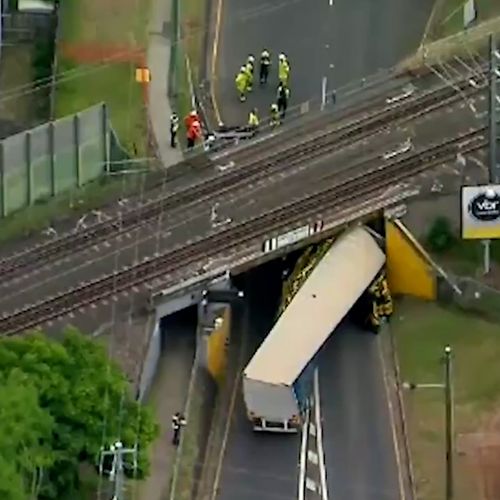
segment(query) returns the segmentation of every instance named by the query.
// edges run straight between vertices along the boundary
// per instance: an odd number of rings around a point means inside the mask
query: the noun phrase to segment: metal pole
[[[453,462],[454,440],[453,404],[452,381],[452,370],[451,347],[446,345],[445,350],[445,409],[446,431],[446,500],[452,500],[454,496],[453,480]]]
[[[489,117],[490,141],[489,156],[490,182],[493,183],[498,182],[497,170],[496,166],[497,160],[496,156],[497,144],[496,103],[497,75],[498,68],[496,50],[496,43],[494,35],[490,35],[490,84],[489,107]]]
[[[326,105],[327,95],[327,78],[326,76],[322,78],[322,93],[321,106],[321,110],[323,111]]]

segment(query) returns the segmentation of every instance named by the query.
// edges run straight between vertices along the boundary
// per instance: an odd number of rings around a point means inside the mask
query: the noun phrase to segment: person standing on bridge
[[[290,91],[282,82],[278,85],[277,96],[277,104],[280,115],[282,121],[285,117],[286,111],[288,106],[288,102],[290,95]]]
[[[254,108],[249,114],[248,123],[248,127],[252,130],[256,131],[259,126],[260,122],[258,116],[258,112],[257,108]]]
[[[278,72],[279,82],[288,88],[290,73],[290,65],[285,54],[281,53],[279,56]]]
[[[270,123],[271,127],[279,126],[280,122],[280,113],[278,105],[275,103],[273,103],[270,108]]]
[[[241,66],[240,70],[235,79],[236,86],[239,96],[240,102],[246,102],[246,94],[248,86],[248,76],[246,66]]]
[[[252,92],[253,88],[254,74],[255,64],[255,59],[253,55],[249,55],[247,59],[246,65],[247,83],[247,90],[248,92]]]
[[[260,84],[266,84],[268,79],[270,66],[271,64],[271,56],[269,52],[265,49],[264,49],[261,54],[260,59],[260,75],[259,73],[260,80]]]
[[[173,112],[170,118],[170,145],[172,148],[176,148],[177,142],[177,135],[179,127],[179,119],[176,113],[174,112]]]
[[[202,133],[201,124],[199,120],[195,120],[193,121],[192,121],[190,126],[187,131],[187,149],[189,150],[193,149],[196,141],[197,140],[201,137]]]

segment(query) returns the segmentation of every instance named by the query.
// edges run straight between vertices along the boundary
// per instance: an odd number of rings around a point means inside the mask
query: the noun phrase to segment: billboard
[[[462,186],[461,193],[461,233],[463,239],[495,239],[500,238],[500,185],[484,185],[480,186]]]

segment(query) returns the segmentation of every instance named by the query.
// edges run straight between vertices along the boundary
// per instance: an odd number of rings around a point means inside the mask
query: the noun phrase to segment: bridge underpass
[[[352,311],[322,348],[317,358],[319,375],[320,408],[328,490],[331,498],[346,500],[387,500],[404,498],[405,481],[399,477],[405,473],[399,469],[398,454],[389,402],[389,396],[384,377],[384,366],[379,345],[379,338],[355,326],[360,319],[349,317],[356,313]],[[246,500],[258,498],[267,499],[296,498],[299,487],[301,468],[305,466],[307,478],[319,484],[320,478],[311,467],[301,461],[301,434],[254,433],[243,400],[241,382],[234,389],[235,406],[229,406],[227,417],[219,424],[225,427],[227,440],[222,447],[220,461],[221,467],[220,482],[216,484],[217,498],[228,500],[239,498]],[[251,358],[274,324],[280,299],[283,271],[291,265],[276,260],[250,272],[246,281],[247,321],[242,330],[232,334],[248,337],[243,366]],[[306,489],[306,499],[327,498]],[[307,443],[304,453],[317,453],[317,447]],[[332,289],[332,296],[340,294]],[[281,356],[288,355],[285,348]],[[312,418],[314,425],[319,423]]]

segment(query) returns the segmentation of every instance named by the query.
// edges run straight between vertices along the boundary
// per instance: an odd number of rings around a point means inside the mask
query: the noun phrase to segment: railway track
[[[59,294],[0,317],[0,331],[3,336],[19,333],[121,292],[147,283],[154,279],[164,277],[180,269],[186,269],[190,266],[208,258],[214,258],[245,244],[251,245],[257,239],[263,239],[269,236],[271,232],[284,229],[292,224],[306,221],[327,214],[335,214],[349,209],[355,201],[368,199],[397,183],[437,166],[443,162],[453,160],[458,152],[465,154],[482,149],[488,143],[484,136],[486,127],[474,131],[415,152],[409,155],[386,164],[379,165],[345,180],[339,184],[332,186],[266,213],[201,238],[189,244],[167,251],[159,256],[130,267],[102,277]]]
[[[158,217],[167,210],[185,210],[187,205],[203,203],[210,199],[217,199],[224,193],[249,183],[264,179],[278,171],[320,158],[378,132],[395,121],[408,120],[450,104],[461,97],[456,91],[447,87],[442,87],[417,97],[388,106],[367,115],[362,121],[355,120],[300,141],[292,146],[274,152],[270,155],[263,154],[236,165],[201,182],[182,189],[125,212],[116,218],[96,223],[79,232],[70,232],[54,239],[24,250],[0,261],[0,274],[4,283],[40,265],[45,265],[135,228]],[[481,91],[470,87],[464,79],[462,84],[467,95]]]

